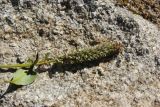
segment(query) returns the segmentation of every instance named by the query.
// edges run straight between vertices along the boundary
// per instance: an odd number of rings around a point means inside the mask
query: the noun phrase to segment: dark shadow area
[[[67,11],[71,10],[71,7],[70,0],[68,0],[60,2],[61,6],[64,7],[65,7],[65,11]]]
[[[11,92],[18,90],[16,89],[23,87],[21,85],[17,85],[10,83],[6,91],[1,95],[0,94],[0,99],[4,98],[6,94],[13,93]]]
[[[19,5],[19,0],[10,0],[13,7],[18,7]]]
[[[36,71],[39,73],[41,73],[47,71],[49,72],[49,76],[51,79],[53,75],[58,72],[59,73],[65,73],[65,71],[72,72],[70,73],[75,73],[79,70],[81,70],[85,68],[90,68],[96,66],[98,66],[100,62],[101,63],[108,62],[116,58],[118,54],[119,53],[115,54],[111,54],[111,55],[106,57],[102,57],[96,60],[88,61],[85,62],[72,64],[68,63],[60,64],[61,63],[52,65],[52,67],[43,71],[40,71],[38,70],[39,66]],[[0,94],[0,99],[4,98],[6,94],[10,93],[17,90],[17,89],[22,87],[21,85],[17,85],[10,83],[6,91],[1,95]],[[14,72],[17,70],[15,69],[10,69],[6,70],[0,69],[0,73],[5,72]],[[35,65],[38,60],[38,56],[35,61],[35,63],[33,63],[33,65],[29,68],[27,69],[32,70],[33,70],[34,65]]]
[[[16,71],[17,70],[12,68],[6,69],[1,69],[0,67],[0,73],[12,72],[12,73]]]
[[[87,61],[82,63],[70,64],[54,64],[51,69],[47,70],[49,72],[49,76],[51,79],[53,75],[58,72],[59,73],[65,73],[65,71],[69,71],[70,72],[75,73],[79,70],[81,70],[85,68],[90,68],[96,66],[97,66],[101,63],[102,63],[108,62],[116,58],[117,55],[110,55],[110,57],[106,56],[108,57],[103,57],[98,59],[98,60]]]
[[[111,54],[110,56],[99,58],[96,60],[88,61],[80,63],[77,63],[71,64],[67,62],[66,64],[64,60],[64,64],[59,63],[55,64],[48,68],[47,66],[47,68],[43,68],[43,65],[38,66],[36,70],[37,73],[41,73],[44,72],[49,71],[49,74],[55,74],[56,72],[63,73],[66,71],[73,72],[71,73],[75,73],[78,71],[76,70],[81,70],[85,68],[90,68],[94,66],[98,66],[100,62],[101,64],[101,62],[103,63],[108,62],[116,58],[118,54],[119,53],[114,53],[116,54]],[[0,73],[4,73],[9,72],[14,73],[17,69],[10,68],[8,69],[1,69],[0,67]],[[29,68],[22,68],[20,69],[25,69],[31,71],[32,71],[32,70],[35,65],[35,63]]]

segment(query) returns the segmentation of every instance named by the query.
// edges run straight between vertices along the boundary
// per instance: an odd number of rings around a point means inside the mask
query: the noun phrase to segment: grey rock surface
[[[116,7],[113,0],[109,0],[44,0],[0,0],[0,64],[15,63],[18,57],[22,62],[34,56],[37,50],[40,54],[41,59],[44,54],[49,52],[53,56],[70,52],[74,49],[79,48],[83,48],[91,46],[91,42],[99,39],[108,38],[112,40],[117,41],[123,44],[124,48],[121,54],[117,57],[109,62],[101,62],[99,65],[90,67],[84,67],[81,69],[76,69],[74,73],[69,70],[62,69],[65,73],[57,72],[53,74],[51,79],[46,71],[38,74],[38,77],[33,84],[26,86],[6,95],[5,98],[0,99],[0,107],[12,107],[16,106],[29,107],[41,107],[45,106],[66,107],[73,107],[77,106],[86,107],[94,107],[92,106],[102,107],[160,107],[160,31],[158,27],[150,22],[124,8]],[[2,93],[8,88],[8,83],[3,82],[12,78],[12,73],[0,71],[0,92]]]

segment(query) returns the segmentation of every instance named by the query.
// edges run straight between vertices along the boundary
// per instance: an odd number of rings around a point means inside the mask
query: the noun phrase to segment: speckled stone
[[[160,31],[157,26],[139,16],[132,13],[125,8],[117,7],[112,0],[36,0],[0,0],[0,64],[11,63],[16,63],[18,57],[23,62],[30,58],[34,59],[35,53],[39,51],[40,58],[44,58],[46,53],[50,53],[50,56],[54,56],[67,53],[73,50],[92,46],[97,43],[97,41],[108,38],[119,42],[123,44],[123,51],[115,58],[108,62],[101,62],[97,65],[90,63],[91,67],[88,67],[80,65],[72,67],[68,69],[58,65],[58,67],[54,69],[45,66],[49,72],[45,72],[42,65],[43,72],[39,73],[37,79],[33,84],[26,86],[6,95],[5,98],[0,99],[0,107],[13,107],[17,106],[28,107],[59,106],[72,107],[78,106],[85,107],[92,107],[94,106],[101,107],[160,107],[160,53]],[[4,80],[9,80],[12,76],[12,72],[3,72],[0,69],[0,95],[7,89],[8,85]]]

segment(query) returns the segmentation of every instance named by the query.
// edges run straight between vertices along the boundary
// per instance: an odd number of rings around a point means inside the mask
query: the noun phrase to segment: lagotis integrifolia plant
[[[37,74],[33,69],[34,65],[35,66],[47,64],[79,64],[100,59],[105,58],[109,58],[113,56],[118,54],[121,50],[122,49],[122,45],[116,42],[111,41],[108,41],[100,43],[98,45],[88,48],[75,51],[74,51],[71,53],[60,56],[53,58],[46,58],[42,60],[38,60],[38,54],[36,60],[33,62],[28,62],[21,64],[16,64],[0,65],[0,68],[16,68],[17,70],[13,75],[13,77],[10,82],[10,83],[18,85],[26,85],[30,84],[35,81],[36,75]],[[26,70],[21,68],[27,68],[30,67],[30,69]]]

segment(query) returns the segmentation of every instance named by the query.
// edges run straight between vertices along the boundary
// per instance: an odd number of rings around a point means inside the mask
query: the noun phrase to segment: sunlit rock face
[[[67,69],[59,64],[54,68],[48,65],[41,66],[41,69],[46,72],[39,73],[37,79],[33,84],[25,86],[13,92],[6,95],[5,98],[0,99],[0,106],[4,107],[15,106],[35,107],[46,106],[80,106],[84,107],[89,106],[123,107],[134,107],[138,106],[151,107],[160,107],[160,81],[159,77],[160,73],[160,31],[156,24],[154,24],[139,15],[134,13],[125,7],[119,7],[113,0],[0,0],[0,64],[6,64],[17,63],[17,58],[20,62],[24,62],[30,59],[34,59],[37,51],[39,54],[40,58],[44,58],[46,53],[49,53],[50,57],[54,57],[72,52],[72,51],[94,46],[101,41],[107,39],[119,42],[123,45],[123,50],[118,56],[107,62],[101,62],[97,65],[89,63],[90,67],[85,67],[82,65],[77,65]],[[9,84],[4,81],[12,79],[12,72],[5,72],[5,70],[0,70],[0,95],[7,89],[8,85]],[[74,73],[72,70],[74,67]]]

